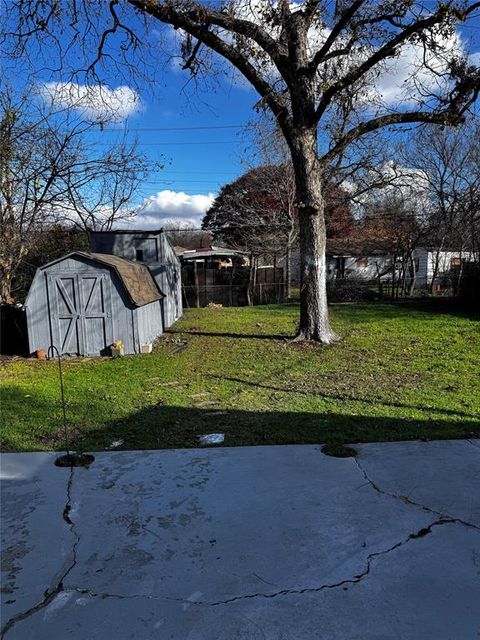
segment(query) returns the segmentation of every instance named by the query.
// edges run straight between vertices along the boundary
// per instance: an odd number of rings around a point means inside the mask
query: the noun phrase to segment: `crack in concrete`
[[[308,593],[317,593],[326,590],[336,589],[349,584],[357,584],[370,573],[373,562],[375,558],[388,554],[412,540],[418,539],[430,534],[433,527],[456,522],[452,519],[441,518],[429,524],[429,526],[409,535],[406,539],[398,542],[386,549],[372,553],[367,556],[367,564],[365,569],[353,577],[334,583],[326,584],[315,587],[308,587],[300,589],[284,589],[274,593],[259,593],[236,596],[227,600],[210,603],[193,603],[196,604],[206,604],[210,606],[217,606],[231,603],[240,600],[260,597],[267,598],[273,598],[284,595],[298,595]]]
[[[59,580],[53,587],[47,588],[41,601],[27,610],[17,614],[7,621],[1,630],[0,637],[3,640],[8,632],[18,623],[30,617],[47,606],[61,593],[65,591],[64,586],[64,582],[77,563],[77,549],[80,539],[70,515],[72,507],[72,501],[71,492],[74,475],[74,467],[70,467],[70,473],[67,484],[66,493],[66,502],[62,513],[62,517],[65,521],[74,537],[74,542],[72,546],[71,559],[64,570],[62,570]]]
[[[470,528],[480,530],[479,526],[473,523],[443,512],[438,511],[423,504],[413,500],[408,496],[400,495],[393,493],[384,490],[370,478],[363,466],[360,463],[357,457],[353,457],[354,461],[368,484],[370,484],[375,491],[381,494],[403,502],[403,503],[420,508],[428,513],[453,522],[456,522]]]
[[[331,590],[358,583],[370,574],[372,565],[376,558],[386,555],[403,546],[413,540],[417,540],[431,534],[433,527],[449,524],[459,524],[455,518],[439,518],[428,525],[415,532],[410,534],[404,539],[383,550],[371,553],[367,556],[365,569],[354,576],[335,583],[323,584],[317,587],[307,587],[299,589],[282,589],[273,593],[259,592],[235,596],[224,600],[216,601],[207,601],[193,600],[163,595],[143,594],[118,594],[98,592],[88,589],[74,587],[64,590],[70,592],[77,592],[93,598],[111,599],[141,599],[164,600],[179,602],[183,604],[200,606],[213,607],[230,604],[242,600],[260,598],[269,599],[289,595],[301,595],[307,593],[317,593],[327,590]]]
[[[62,515],[75,539],[72,548],[72,557],[55,586],[46,590],[42,601],[33,606],[26,611],[13,616],[4,626],[0,635],[2,640],[11,629],[18,623],[30,617],[46,607],[61,593],[69,593],[76,592],[94,598],[169,600],[189,605],[216,607],[246,599],[263,598],[269,599],[285,595],[299,595],[307,593],[315,593],[340,588],[358,583],[370,574],[373,562],[377,558],[388,554],[413,540],[419,539],[424,537],[432,532],[433,527],[448,524],[460,524],[471,528],[480,529],[477,525],[435,510],[427,506],[412,500],[407,496],[402,496],[385,491],[369,477],[365,470],[356,457],[355,462],[366,481],[376,492],[419,508],[429,513],[440,517],[432,523],[386,549],[372,553],[367,556],[365,569],[351,578],[334,583],[329,583],[314,587],[308,587],[300,589],[284,589],[271,593],[264,593],[260,592],[236,596],[224,600],[211,602],[194,600],[149,594],[132,594],[127,595],[96,592],[92,590],[76,587],[65,587],[64,582],[77,563],[77,550],[80,540],[71,516],[72,504],[71,490],[74,477],[74,467],[71,467],[66,491],[67,497],[66,502]],[[467,440],[471,445],[478,448],[477,444]]]

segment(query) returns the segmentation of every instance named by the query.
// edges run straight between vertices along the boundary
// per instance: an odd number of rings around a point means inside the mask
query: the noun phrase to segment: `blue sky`
[[[199,226],[203,215],[222,185],[232,181],[246,170],[245,159],[248,155],[248,135],[246,127],[255,117],[254,106],[259,96],[243,82],[236,84],[229,78],[221,79],[214,91],[185,92],[184,87],[189,78],[187,73],[170,64],[161,74],[162,80],[152,92],[148,86],[143,92],[141,83],[134,88],[141,102],[131,109],[132,113],[120,122],[96,129],[88,134],[90,140],[103,147],[121,138],[126,130],[131,140],[138,139],[139,148],[151,161],[152,165],[161,164],[163,169],[153,170],[138,192],[136,204],[149,201],[146,211],[138,220],[137,227],[158,227],[167,219],[191,226]],[[106,85],[113,90],[121,90],[122,85],[112,83]]]
[[[258,98],[255,92],[243,86],[237,87],[226,82],[220,84],[217,92],[202,96],[203,104],[195,100],[195,96],[185,97],[181,91],[188,77],[184,72],[168,71],[165,76],[166,87],[159,87],[154,98],[147,93],[142,97],[142,107],[123,124],[107,128],[95,135],[99,142],[107,142],[115,139],[118,129],[124,126],[130,131],[132,137],[138,137],[141,149],[154,161],[165,162],[165,169],[151,174],[149,182],[142,191],[142,195],[149,195],[157,189],[169,189],[192,194],[217,192],[221,185],[232,180],[242,172],[241,156],[245,145],[245,127],[254,115],[252,108]]]
[[[189,76],[172,63],[165,66],[153,92],[146,81],[138,80],[135,89],[141,103],[125,110],[126,117],[120,122],[89,134],[98,145],[106,145],[127,129],[132,138],[137,137],[142,151],[154,162],[166,163],[162,171],[152,172],[148,180],[142,186],[137,198],[137,205],[146,199],[147,203],[145,214],[138,221],[140,226],[159,226],[167,219],[184,220],[198,225],[205,210],[220,187],[238,177],[245,169],[242,160],[248,153],[248,138],[244,127],[256,116],[253,108],[258,99],[258,95],[243,82],[234,83],[230,78],[220,81],[214,91],[205,89],[187,96],[182,91]],[[460,29],[462,40],[480,65],[480,11],[479,16],[470,21],[467,26]],[[126,84],[125,78],[116,78],[111,72],[105,84],[113,91]],[[66,79],[51,73],[48,78],[40,72],[36,81],[59,82]],[[388,83],[392,78],[385,78],[385,90],[390,90]]]

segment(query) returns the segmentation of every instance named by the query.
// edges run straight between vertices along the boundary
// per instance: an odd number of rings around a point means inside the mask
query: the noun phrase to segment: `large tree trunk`
[[[324,215],[324,201],[322,193],[322,177],[316,154],[316,133],[309,131],[297,135],[292,155],[295,177],[298,209],[299,213],[299,234],[301,279],[300,302],[300,322],[296,340],[310,340],[328,345],[339,338],[330,328],[327,300],[326,279],[326,231]]]

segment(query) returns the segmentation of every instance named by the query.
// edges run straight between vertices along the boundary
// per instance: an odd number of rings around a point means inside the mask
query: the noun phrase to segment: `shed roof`
[[[131,302],[136,306],[142,306],[161,299],[165,296],[158,287],[148,267],[142,264],[114,255],[98,253],[91,253],[79,251],[75,251],[56,260],[42,267],[42,269],[69,257],[79,256],[106,266],[116,272],[125,289]]]

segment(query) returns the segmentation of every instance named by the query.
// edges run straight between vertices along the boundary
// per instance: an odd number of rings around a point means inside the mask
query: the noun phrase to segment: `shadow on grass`
[[[399,300],[391,305],[400,308],[404,308],[408,311],[412,309],[433,314],[444,314],[473,319],[477,320],[480,319],[480,312],[478,308],[474,308],[458,298],[438,297],[433,297],[429,298],[415,298]]]
[[[480,320],[480,313],[462,307],[457,300],[451,299],[432,298],[432,299],[403,300],[390,303],[333,303],[329,306],[333,312],[333,318],[345,320],[351,325],[404,318],[411,319],[416,313],[420,316],[429,315],[433,317],[441,315],[447,315],[460,318],[475,320]],[[265,334],[228,331],[206,331],[194,328],[177,328],[173,327],[164,334],[179,335],[181,334],[212,337],[222,337],[236,339],[243,339],[276,340],[288,341],[293,339],[295,335],[294,327],[282,334]],[[289,308],[299,308],[294,304],[248,307],[253,311],[258,310],[259,313],[265,313],[270,309],[275,310]],[[234,308],[229,308],[229,311],[234,311]]]
[[[344,309],[352,309],[354,306],[358,310],[359,320],[364,313],[374,316],[378,315],[386,318],[411,317],[412,312],[417,312],[420,314],[431,314],[432,316],[443,315],[448,315],[475,320],[479,320],[480,316],[479,312],[462,304],[458,299],[450,298],[418,298],[402,299],[391,302],[365,303],[334,303],[330,306],[334,307],[337,313]]]
[[[188,329],[184,329],[174,330],[170,329],[164,333],[167,333],[180,335],[190,335],[214,337],[237,338],[275,340],[291,340],[294,336],[293,332],[291,335],[285,334],[251,334],[245,333],[223,332],[217,332],[203,331]]]
[[[328,400],[351,401],[374,406],[384,406],[405,409],[412,409],[422,411],[429,413],[442,414],[450,416],[472,418],[476,419],[477,415],[462,411],[450,409],[445,409],[433,407],[427,407],[420,405],[402,403],[398,402],[374,400],[363,397],[358,397],[354,395],[334,393],[328,393],[317,390],[310,389],[307,391],[300,389],[295,389],[266,384],[261,383],[234,377],[219,376],[211,374],[207,377],[223,381],[228,381],[247,386],[285,393],[303,395],[309,397],[320,397]]]
[[[224,446],[288,444],[318,444],[328,442],[340,442],[345,443],[406,440],[471,438],[480,436],[480,420],[450,420],[412,419],[383,416],[370,416],[334,413],[224,410],[160,405],[144,408],[118,419],[110,419],[94,424],[91,416],[95,414],[95,406],[91,405],[90,418],[85,420],[85,407],[83,398],[81,408],[72,405],[66,410],[72,448],[81,451],[96,451],[110,448],[114,441],[123,441],[119,449],[148,449],[198,447],[198,435],[219,432],[225,434]],[[2,447],[3,451],[62,450],[64,445],[59,403],[47,403],[33,396],[26,402],[24,391],[10,387],[8,395],[8,411],[15,416],[15,424],[6,422],[2,435]],[[36,428],[26,428],[33,420]]]

